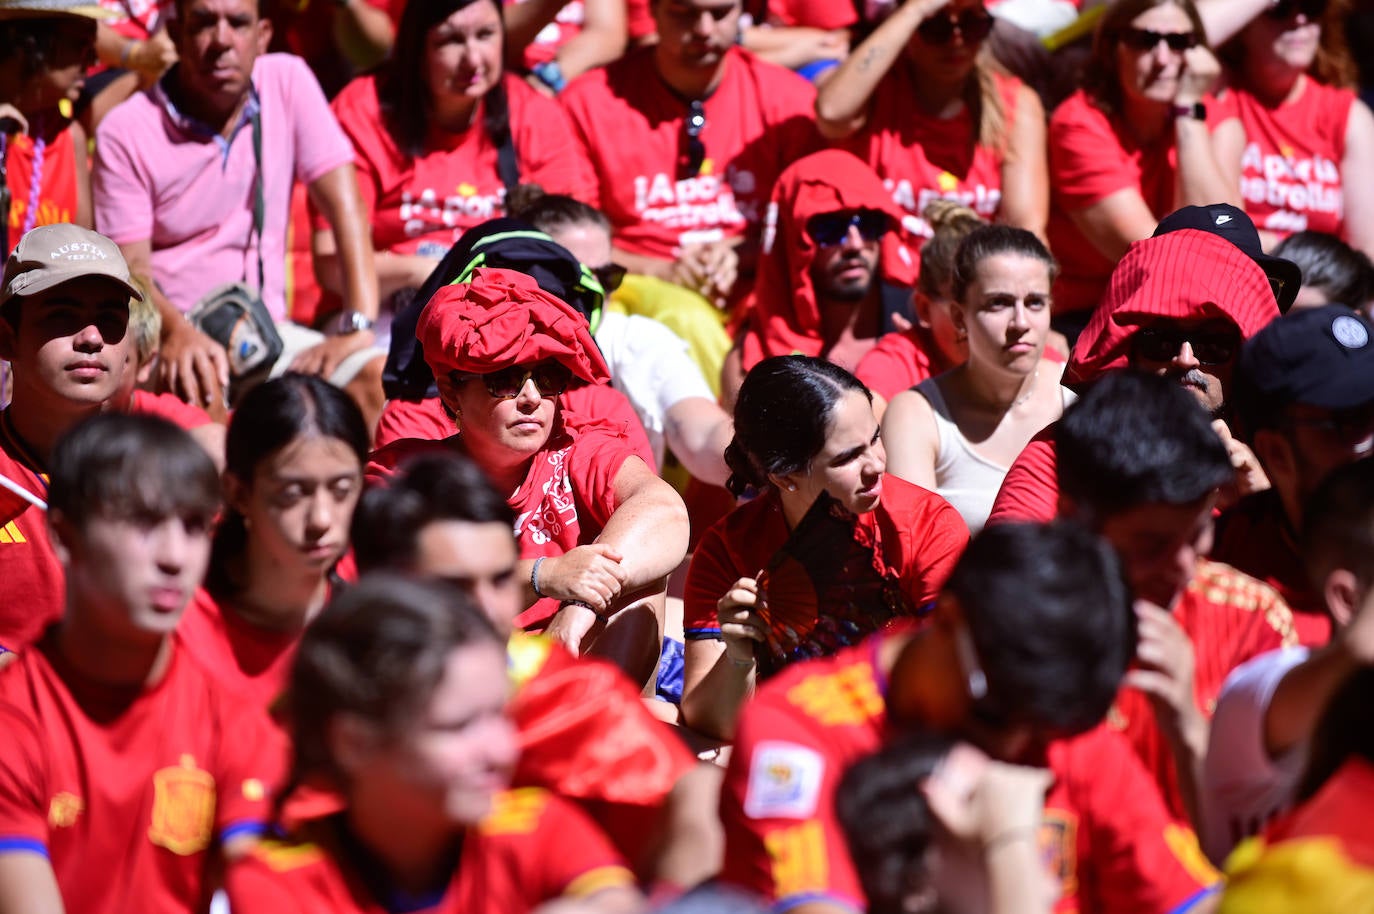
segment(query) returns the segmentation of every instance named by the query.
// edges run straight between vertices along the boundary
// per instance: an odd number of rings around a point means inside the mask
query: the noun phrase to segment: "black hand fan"
[[[760,598],[757,611],[767,630],[767,642],[756,646],[760,679],[767,677],[797,659],[827,655],[859,641],[897,616],[912,615],[893,571],[885,571],[877,538],[832,496],[822,493],[757,579]]]

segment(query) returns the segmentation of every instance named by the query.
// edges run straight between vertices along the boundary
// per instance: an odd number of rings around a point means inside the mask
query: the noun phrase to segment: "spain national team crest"
[[[152,843],[184,856],[200,852],[208,847],[212,838],[215,807],[215,785],[213,776],[197,767],[193,756],[186,754],[181,756],[179,765],[158,770],[153,776],[155,794],[148,836]]]

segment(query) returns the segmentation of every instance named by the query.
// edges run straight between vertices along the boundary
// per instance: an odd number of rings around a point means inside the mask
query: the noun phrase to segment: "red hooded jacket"
[[[865,162],[842,150],[824,150],[798,160],[781,174],[773,192],[767,213],[756,285],[745,306],[746,331],[743,341],[743,364],[746,371],[766,357],[798,353],[820,357],[825,345],[821,333],[822,319],[810,270],[819,248],[806,233],[806,223],[813,216],[840,210],[877,209],[888,213],[892,221],[891,229],[883,239],[878,271],[881,278],[898,285],[914,285],[918,266],[910,236],[902,224],[903,212],[895,205],[879,178]]]

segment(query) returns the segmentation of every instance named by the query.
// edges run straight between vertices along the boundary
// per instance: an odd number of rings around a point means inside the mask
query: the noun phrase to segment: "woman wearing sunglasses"
[[[459,449],[477,463],[515,511],[526,610],[515,620],[518,627],[549,633],[577,653],[592,651],[615,661],[639,684],[648,681],[658,661],[666,577],[686,555],[688,521],[682,500],[636,455],[621,426],[596,421],[571,429],[561,420],[559,396],[572,384],[606,384],[609,374],[583,316],[541,289],[531,277],[511,271],[478,267],[467,283],[443,287],[421,313],[415,334],[435,375],[442,404],[456,422],[457,434],[441,442],[403,438],[374,453],[368,477],[382,480],[410,454],[446,447]]]
[[[817,121],[822,133],[867,161],[892,190],[893,199],[917,221],[928,202],[937,197],[952,197],[973,206],[982,216],[1043,235],[1048,207],[1044,114],[1036,94],[1015,79],[994,73],[981,49],[993,26],[993,19],[980,0],[906,0],[858,46],[817,92]]]
[[[735,406],[735,437],[725,455],[733,473],[727,486],[737,496],[754,489],[759,496],[741,505],[705,532],[691,560],[684,597],[685,662],[682,710],[685,723],[714,739],[733,740],[737,715],[761,672],[777,671],[777,664],[763,654],[770,629],[760,611],[774,611],[782,616],[802,607],[803,595],[764,587],[764,572],[820,498],[832,498],[850,526],[848,537],[864,545],[863,568],[871,567],[896,592],[887,606],[890,618],[922,614],[932,604],[968,541],[967,527],[944,498],[886,474],[886,458],[868,390],[848,372],[828,361],[801,354],[764,359],[747,374]],[[841,573],[813,555],[802,563],[816,581]],[[823,552],[841,564],[842,542]],[[852,627],[854,641],[875,629]],[[819,594],[811,594],[811,615],[816,617]]]
[[[1051,298],[1050,290],[1057,267],[1042,243],[1027,231],[1001,226],[985,226],[975,230],[958,246],[952,280],[952,321],[968,347],[966,362],[893,397],[883,417],[883,437],[890,473],[937,492],[957,509],[973,533],[983,528],[1010,464],[1035,434],[1059,417],[1074,396],[1058,382],[1064,366],[1042,358],[1050,331]]]
[[[1209,93],[1221,69],[1206,44],[1206,33],[1192,0],[1122,0],[1109,6],[1099,24],[1082,89],[1063,102],[1050,118],[1050,167],[1055,203],[1049,225],[1049,242],[1063,268],[1055,286],[1056,327],[1073,342],[1104,293],[1113,268],[1131,243],[1150,236],[1161,217],[1184,206],[1229,203],[1240,206],[1238,170],[1226,167],[1218,151],[1241,135],[1240,121],[1224,112]]]
[[[1297,231],[1311,230],[1338,236],[1366,254],[1374,254],[1374,148],[1374,114],[1354,93],[1356,70],[1344,37],[1342,4],[1324,0],[1281,0],[1266,4],[1219,52],[1231,78],[1230,88],[1220,100],[1234,103],[1244,132],[1219,151],[1226,161],[1239,167],[1245,208],[1260,230],[1267,248]]]
[[[354,145],[358,180],[371,228],[382,300],[418,289],[442,257],[467,229],[504,213],[504,195],[520,182],[535,182],[549,190],[588,196],[594,179],[561,107],[503,68],[505,32],[500,3],[490,0],[436,0],[406,4],[391,57],[379,70],[350,82],[332,103],[333,111]],[[333,290],[338,279],[337,247],[331,232],[317,219],[313,253],[324,286]]]

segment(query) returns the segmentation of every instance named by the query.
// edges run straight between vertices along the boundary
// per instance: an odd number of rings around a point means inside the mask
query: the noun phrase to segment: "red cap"
[[[1070,386],[1094,380],[1107,371],[1128,365],[1131,337],[1138,327],[1162,319],[1192,321],[1219,318],[1232,322],[1246,340],[1280,315],[1267,275],[1253,260],[1232,243],[1219,236],[1194,229],[1183,229],[1133,243],[1111,275],[1107,291],[1076,343],[1064,379]]]
[[[575,376],[589,383],[609,382],[608,369],[583,316],[566,303],[541,289],[534,279],[516,271],[490,268],[475,269],[468,283],[445,286],[434,295],[419,316],[416,331],[425,359],[435,373],[485,374],[517,365],[529,365],[551,360],[568,367]]]

